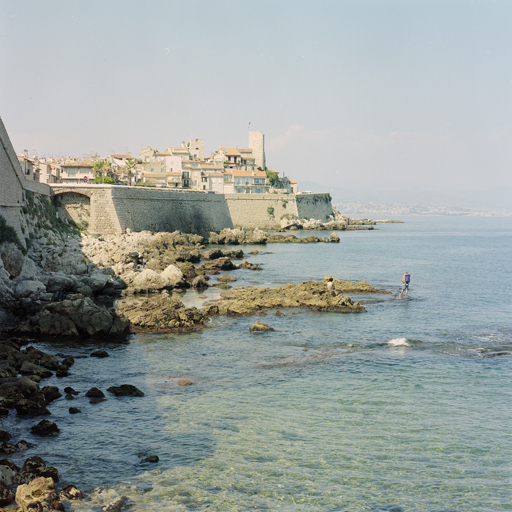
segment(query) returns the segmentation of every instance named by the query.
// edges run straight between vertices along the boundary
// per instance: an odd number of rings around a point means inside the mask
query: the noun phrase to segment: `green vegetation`
[[[8,225],[6,219],[0,215],[0,243],[7,242],[14,243],[20,246],[21,244],[14,228]]]
[[[115,184],[115,180],[112,178],[108,176],[98,176],[94,178],[92,182],[94,184]]]
[[[123,165],[123,170],[125,170],[127,174],[128,180],[128,185],[130,185],[136,168],[136,161],[133,159],[127,159],[124,166]]]
[[[272,220],[274,217],[274,208],[271,206],[270,206],[267,208],[267,212]]]
[[[277,172],[266,169],[265,172],[268,180],[271,186],[273,186],[278,183],[279,183],[279,175]]]
[[[105,180],[108,178],[112,179],[111,177],[113,173],[112,168],[112,163],[106,160],[98,160],[94,163],[93,170],[93,174],[96,176],[92,183],[110,183]],[[97,178],[101,178],[99,182],[95,182]],[[114,180],[111,181],[114,182]]]

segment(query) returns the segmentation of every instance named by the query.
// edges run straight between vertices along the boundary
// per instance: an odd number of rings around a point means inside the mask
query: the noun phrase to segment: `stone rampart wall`
[[[248,195],[240,194],[230,194],[225,196],[226,200],[234,227],[240,227],[268,229],[276,229],[280,227],[280,221],[283,215],[289,215],[298,216],[296,200],[294,195],[264,194],[252,194]]]
[[[0,213],[5,219],[8,225],[12,226],[16,231],[21,242],[24,240],[22,229],[23,216],[22,209],[26,205],[25,190],[30,190],[47,196],[50,195],[50,188],[45,184],[32,182],[26,179],[24,175],[2,120],[0,120]]]
[[[329,220],[329,216],[333,214],[333,211],[330,194],[299,194],[295,196],[297,204],[298,217],[302,219],[317,219],[324,222]]]
[[[118,227],[122,231],[128,228],[134,231],[148,230],[155,231],[176,231],[205,234],[211,231],[218,231],[233,225],[224,196],[219,194],[190,191],[177,191],[161,189],[145,189],[138,187],[112,187],[111,196],[112,203],[118,222]],[[97,221],[96,228],[102,228],[101,224]],[[94,205],[91,205],[91,211],[95,211]]]

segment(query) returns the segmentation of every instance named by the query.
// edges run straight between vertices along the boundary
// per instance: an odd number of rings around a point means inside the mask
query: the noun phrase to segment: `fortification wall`
[[[46,196],[50,195],[50,188],[45,184],[33,182],[26,180],[2,120],[0,119],[0,139],[1,143],[0,152],[0,213],[5,219],[8,225],[12,226],[16,231],[22,244],[24,239],[22,230],[23,218],[23,208],[26,204],[25,190],[31,190],[35,192]]]
[[[302,219],[317,219],[323,222],[329,220],[329,216],[333,214],[333,211],[330,194],[297,194],[296,198],[298,217]]]
[[[298,216],[297,209],[296,196],[292,195],[262,194],[226,194],[225,198],[234,227],[242,227],[266,229],[276,229],[280,227],[280,221],[282,216],[288,214]]]

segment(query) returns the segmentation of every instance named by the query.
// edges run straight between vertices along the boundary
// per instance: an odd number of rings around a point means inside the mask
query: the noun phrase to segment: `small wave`
[[[386,343],[391,346],[410,346],[410,344],[408,342],[407,338],[395,338]]]

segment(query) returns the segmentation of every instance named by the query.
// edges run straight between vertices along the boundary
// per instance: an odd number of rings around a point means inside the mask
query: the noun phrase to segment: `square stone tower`
[[[252,151],[253,156],[255,160],[256,167],[264,170],[266,166],[264,144],[264,136],[263,132],[259,131],[249,131],[249,147]]]
[[[193,139],[188,142],[187,147],[192,158],[198,160],[204,160],[204,140],[200,139]]]

